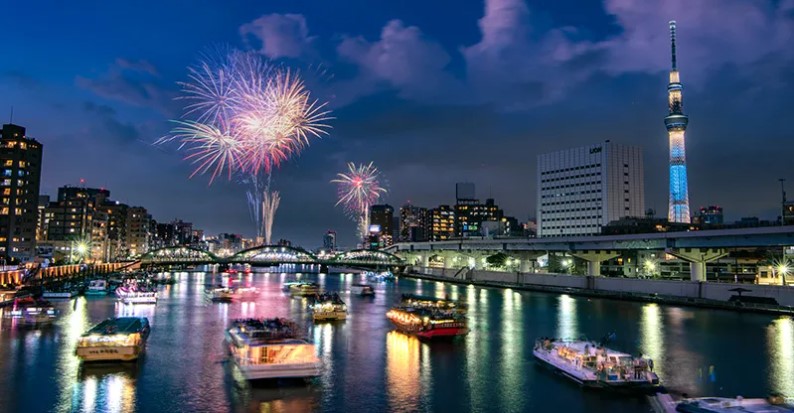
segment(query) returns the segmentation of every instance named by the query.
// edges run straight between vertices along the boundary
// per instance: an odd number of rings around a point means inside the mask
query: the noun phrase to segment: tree
[[[504,267],[508,258],[507,254],[500,252],[486,258],[486,263],[490,266],[496,268],[500,268]]]

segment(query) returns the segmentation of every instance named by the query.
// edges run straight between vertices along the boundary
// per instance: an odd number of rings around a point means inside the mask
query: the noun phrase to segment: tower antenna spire
[[[672,19],[669,23],[670,32],[671,40],[671,52],[672,70],[677,70],[676,49],[676,21]]]

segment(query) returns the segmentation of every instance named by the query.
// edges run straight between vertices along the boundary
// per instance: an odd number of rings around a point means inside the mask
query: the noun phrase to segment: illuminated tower
[[[685,133],[688,122],[688,118],[683,112],[682,88],[676,62],[676,24],[674,20],[669,23],[671,36],[672,56],[672,68],[669,75],[668,94],[669,113],[664,120],[668,132],[670,148],[670,189],[668,218],[670,222],[690,223],[690,217],[685,150]]]

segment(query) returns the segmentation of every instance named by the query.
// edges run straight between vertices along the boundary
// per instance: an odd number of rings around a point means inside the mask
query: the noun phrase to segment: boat
[[[398,331],[426,339],[461,336],[468,333],[467,321],[464,315],[451,311],[416,307],[398,306],[389,310],[386,315],[395,326]]]
[[[228,288],[224,287],[219,287],[211,290],[211,300],[214,302],[225,302],[227,303],[232,301],[233,297],[232,290]]]
[[[287,281],[289,282],[284,282],[282,285],[282,291],[288,293],[291,291],[291,286],[296,286],[302,284],[302,282],[298,281]]]
[[[68,284],[60,287],[46,288],[42,294],[42,298],[47,299],[69,299],[75,297],[77,294],[77,289],[71,288]]]
[[[374,288],[368,284],[351,284],[351,293],[355,295],[366,296],[374,296],[375,292]]]
[[[660,393],[649,397],[653,411],[657,413],[674,413],[678,412],[689,413],[723,413],[746,412],[781,413],[794,413],[794,405],[791,401],[779,396],[773,396],[765,399],[761,398],[744,398],[740,396],[735,398],[713,397],[687,398],[680,400],[675,400],[669,393]]]
[[[4,314],[7,318],[23,320],[25,323],[36,324],[40,324],[52,322],[58,316],[59,312],[52,304],[47,301],[42,299],[37,299],[29,296],[27,297],[14,299],[11,309]]]
[[[152,287],[139,283],[134,279],[127,282],[116,289],[116,295],[121,302],[125,304],[156,304],[158,296],[157,291]]]
[[[446,298],[442,299],[440,298],[416,295],[408,294],[403,294],[401,297],[401,305],[405,306],[421,308],[444,310],[445,311],[452,311],[464,315],[468,312],[468,306],[464,303]]]
[[[80,337],[77,346],[76,355],[85,362],[98,361],[136,361],[145,348],[145,344],[150,332],[150,327],[148,319],[144,317],[119,317],[106,320],[93,327]]]
[[[241,300],[245,301],[251,299],[258,297],[259,291],[254,287],[235,287],[231,289],[231,294],[234,299]]]
[[[396,278],[391,271],[383,271],[379,272],[371,271],[367,271],[363,273],[369,280],[380,282],[385,282],[394,281]]]
[[[347,316],[347,306],[337,293],[325,293],[316,295],[313,299],[313,303],[309,306],[312,312],[313,321],[318,321],[345,320]]]
[[[290,286],[289,291],[292,296],[309,296],[317,294],[319,291],[319,285],[315,283],[311,282],[300,282],[294,284]]]
[[[89,296],[103,296],[107,295],[108,291],[108,282],[103,279],[96,279],[90,281],[86,290],[85,294]]]
[[[566,340],[546,338],[542,338],[536,341],[533,351],[534,358],[542,364],[583,386],[593,388],[623,389],[632,390],[651,390],[659,386],[659,378],[652,370],[653,363],[651,359],[633,356],[607,348],[591,341],[581,340]]]
[[[227,331],[226,340],[232,359],[238,367],[244,377],[248,380],[294,378],[307,378],[320,376],[321,362],[317,355],[313,344],[298,336],[297,326],[292,321],[281,318],[263,319],[253,319],[235,320]]]

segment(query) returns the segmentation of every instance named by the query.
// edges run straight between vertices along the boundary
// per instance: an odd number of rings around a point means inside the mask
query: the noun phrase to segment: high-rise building
[[[108,259],[109,250],[108,235],[108,227],[109,215],[104,206],[110,194],[109,190],[90,188],[65,186],[58,189],[58,198],[45,209],[46,233],[46,240],[54,249],[59,256],[55,259],[84,260],[104,261]]]
[[[419,207],[410,204],[406,204],[400,208],[400,240],[414,242],[427,241],[429,231],[428,208]]]
[[[0,255],[3,259],[12,258],[21,261],[28,261],[35,256],[37,228],[39,220],[38,201],[40,185],[42,154],[43,145],[34,139],[25,136],[25,128],[14,124],[3,124],[0,139],[0,162],[2,166],[2,179],[0,183],[1,200],[0,205]]]
[[[436,241],[448,240],[454,238],[455,234],[455,210],[448,205],[440,205],[439,207],[431,209],[430,214],[430,227],[429,240]]]
[[[696,224],[710,226],[723,224],[723,211],[722,207],[716,206],[709,206],[707,207],[701,207],[697,213],[693,218],[693,223]]]
[[[472,200],[476,199],[475,192],[475,187],[474,183],[466,182],[462,183],[456,183],[456,200]]]
[[[127,212],[127,230],[126,234],[127,238],[126,242],[130,256],[135,256],[146,253],[149,248],[151,234],[150,233],[150,226],[151,216],[144,207],[130,207]]]
[[[128,244],[128,222],[129,206],[125,204],[117,202],[109,202],[102,206],[108,216],[108,233],[109,255],[112,260],[116,260],[125,258],[129,255]]]
[[[328,230],[323,237],[323,248],[330,251],[335,251],[337,247],[336,240],[336,232],[333,230]]]
[[[664,119],[669,138],[670,153],[669,166],[670,187],[668,220],[672,222],[683,223],[690,223],[690,216],[687,173],[685,151],[685,133],[688,123],[688,118],[683,112],[683,105],[682,86],[677,68],[676,53],[676,21],[670,21],[672,68],[669,74],[668,95],[669,114]]]
[[[565,150],[538,156],[537,189],[537,215],[538,237],[545,237],[570,235],[590,235],[599,234],[603,226],[624,217],[641,217],[644,213],[644,195],[642,151],[639,147],[607,142],[601,144]]]
[[[45,212],[50,203],[50,196],[46,195],[40,195],[38,201],[38,221],[37,225],[36,238],[37,242],[40,242],[46,240],[47,232],[47,227],[48,223]]]
[[[393,244],[392,233],[392,225],[394,213],[393,207],[387,204],[381,205],[373,205],[370,209],[370,226],[375,225],[379,227],[378,239],[381,246],[389,246]]]

